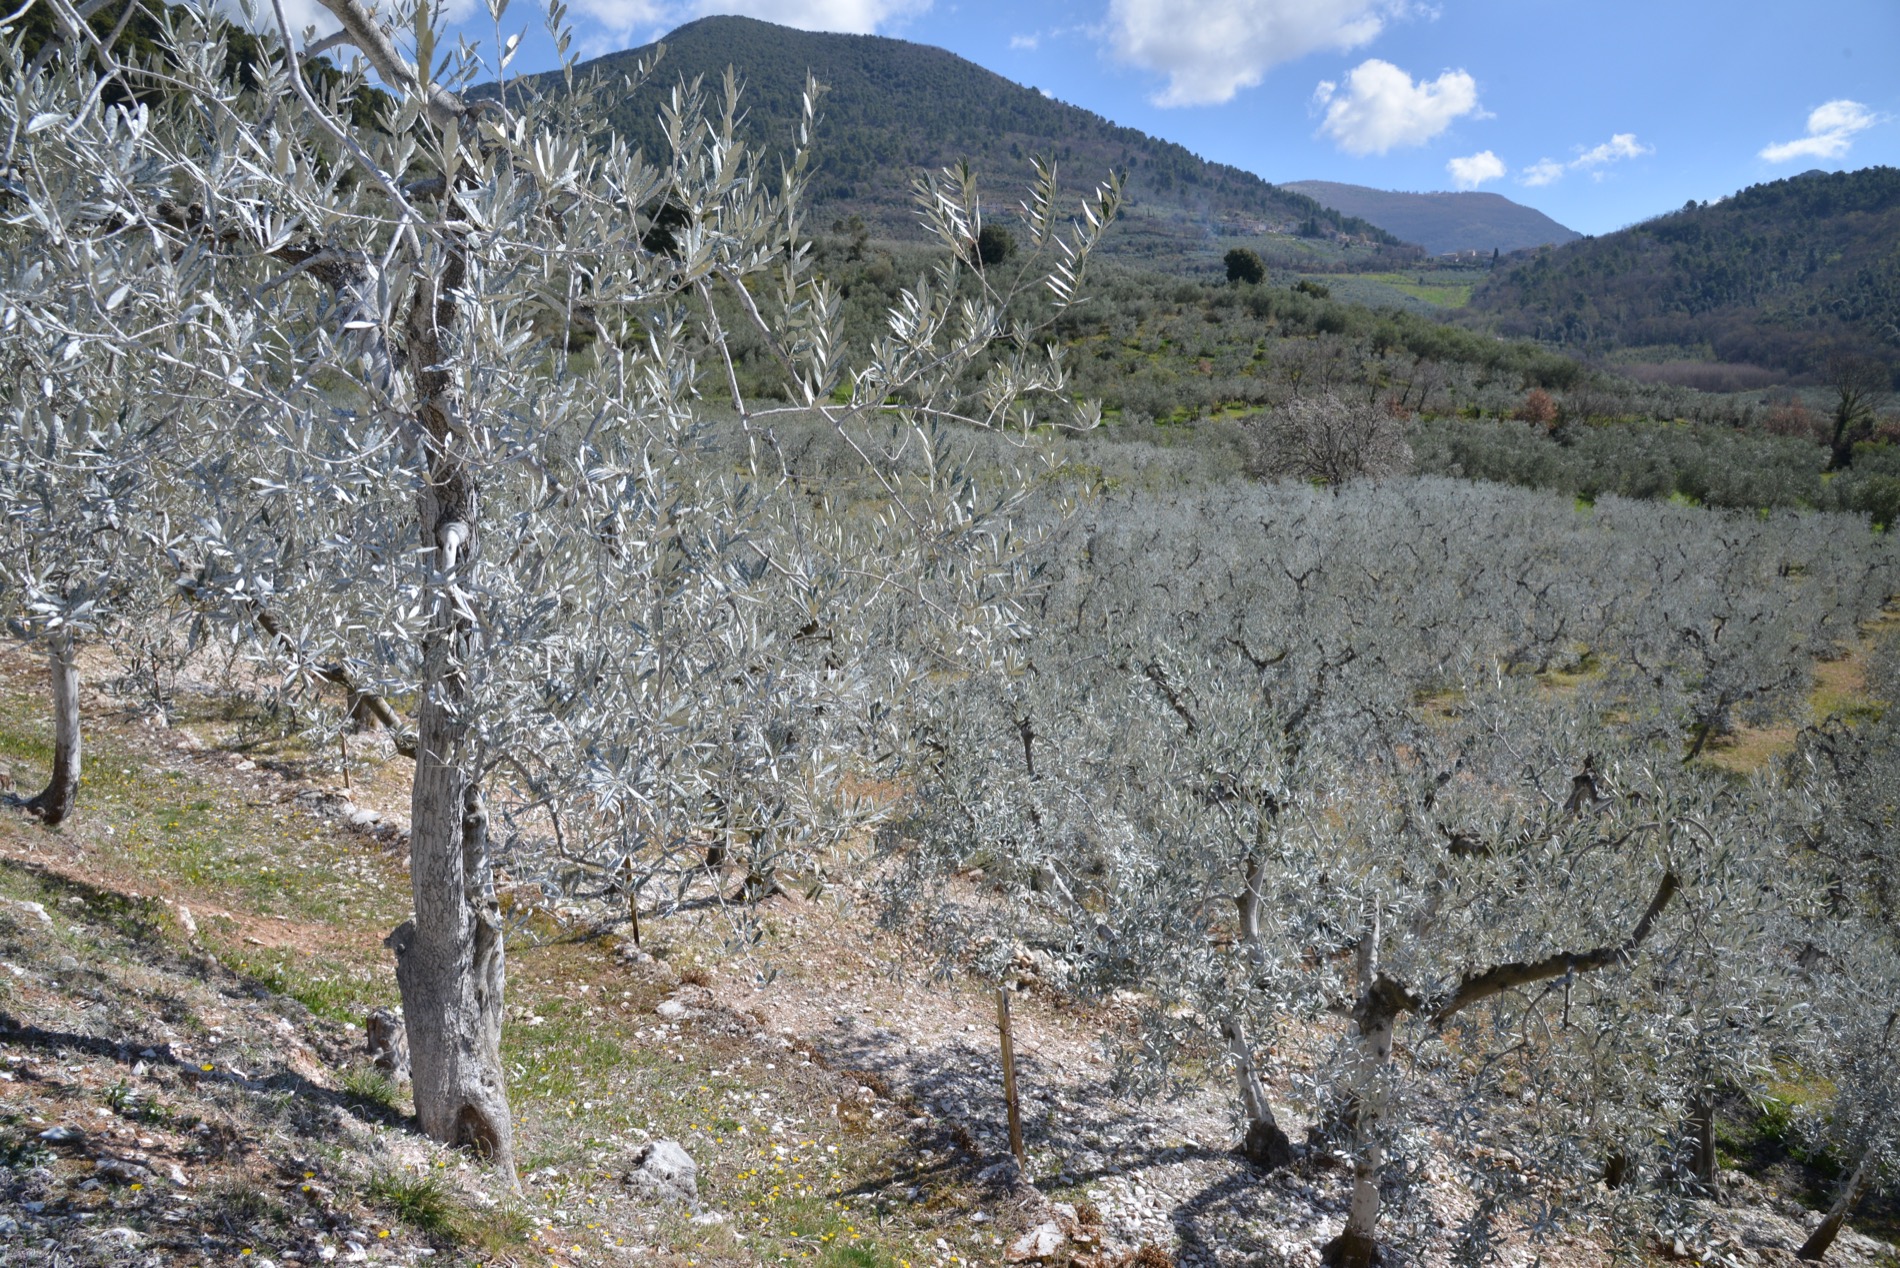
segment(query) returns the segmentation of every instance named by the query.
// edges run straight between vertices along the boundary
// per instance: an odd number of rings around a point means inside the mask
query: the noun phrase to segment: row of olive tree
[[[1083,987],[1143,990],[1149,1008],[1138,1052],[1159,1059],[1185,1045],[1230,1056],[1245,1153],[1270,1166],[1298,1153],[1268,1089],[1284,1083],[1265,1054],[1293,1035],[1333,1035],[1313,1085],[1293,1089],[1318,1143],[1349,1155],[1355,1172],[1348,1221],[1327,1257],[1349,1265],[1373,1260],[1383,1203],[1431,1146],[1421,1096],[1454,1097],[1429,1115],[1431,1128],[1507,1133],[1518,1167],[1473,1174],[1475,1184],[1515,1183],[1526,1202],[1606,1206],[1713,1182],[1712,1100],[1789,1053],[1825,1069],[1840,1049],[1826,1035],[1832,1011],[1789,1006],[1844,978],[1799,953],[1848,918],[1825,904],[1830,878],[1801,845],[1832,795],[1812,779],[1743,783],[1696,760],[1736,707],[1795,708],[1815,657],[1838,650],[1894,587],[1893,545],[1851,521],[1728,517],[1608,500],[1587,513],[1540,496],[1432,480],[1319,490],[1289,486],[1117,494],[1088,506],[1050,540],[1046,586],[1008,676],[958,684],[936,716],[919,841],[898,896],[906,904],[951,898],[930,883],[978,860],[1014,901],[989,914],[1000,947],[1028,937],[1060,952]],[[964,908],[945,918],[982,923],[984,911]]]

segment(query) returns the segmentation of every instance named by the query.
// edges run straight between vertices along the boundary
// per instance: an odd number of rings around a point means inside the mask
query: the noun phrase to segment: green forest
[[[1214,241],[1286,234],[1290,251],[1303,241],[1316,244],[1300,254],[1319,262],[1346,245],[1361,261],[1414,259],[1419,252],[1365,221],[1341,215],[1239,169],[1203,160],[1185,149],[1016,84],[942,50],[880,37],[809,33],[741,17],[712,17],[689,23],[668,35],[654,75],[626,92],[622,78],[658,50],[645,46],[578,65],[577,77],[596,76],[613,131],[654,154],[664,145],[657,120],[669,95],[682,81],[717,86],[730,66],[743,84],[749,130],[770,162],[789,151],[808,72],[823,85],[810,213],[820,223],[857,215],[881,237],[917,237],[910,185],[915,173],[967,161],[979,173],[989,215],[1010,222],[1035,156],[1057,160],[1067,180],[1083,188],[1113,171],[1123,174],[1126,199],[1122,231],[1106,250],[1170,265],[1219,260]],[[547,91],[557,84],[545,76],[528,84]]]
[[[1894,362],[1900,355],[1900,168],[1876,167],[1850,172],[1816,172],[1747,188],[1719,202],[1695,204],[1627,229],[1515,259],[1473,292],[1472,307],[1508,335],[1535,338],[1580,354],[1649,349],[1652,360],[1674,360],[1671,350],[1703,348],[1711,360],[1760,366],[1780,375],[1812,374],[1830,351],[1841,349]]]

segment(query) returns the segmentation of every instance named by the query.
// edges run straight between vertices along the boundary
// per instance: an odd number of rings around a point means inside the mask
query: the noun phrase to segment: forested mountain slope
[[[1876,167],[1848,173],[1814,173],[1748,188],[1718,203],[1693,205],[1624,230],[1538,253],[1496,273],[1473,293],[1472,309],[1493,315],[1503,333],[1545,339],[1585,353],[1651,345],[1700,350],[1722,361],[1754,363],[1789,373],[1813,372],[1836,349],[1900,363],[1900,168]]]
[[[1562,245],[1582,236],[1535,209],[1514,202],[1496,193],[1472,191],[1408,193],[1326,181],[1287,182],[1282,188],[1303,194],[1345,215],[1361,218],[1386,230],[1405,241],[1417,243],[1433,254],[1500,250],[1508,252],[1544,245]]]
[[[1347,242],[1358,260],[1416,254],[1388,233],[1229,166],[1204,161],[1178,144],[1159,140],[1006,79],[941,49],[883,37],[805,32],[743,17],[711,17],[689,23],[666,37],[658,72],[612,108],[613,127],[652,154],[663,147],[657,116],[675,85],[702,75],[715,88],[730,64],[742,76],[748,136],[774,154],[791,143],[808,70],[825,86],[812,195],[812,222],[819,226],[857,215],[876,236],[918,237],[911,186],[915,173],[968,159],[979,174],[988,204],[1008,218],[1032,173],[1031,159],[1040,153],[1058,158],[1066,186],[1085,190],[1114,170],[1127,172],[1125,222],[1112,237],[1107,250],[1178,263],[1190,259],[1211,268],[1236,240],[1305,268],[1323,263]],[[580,67],[613,86],[654,50],[649,46],[601,57]]]

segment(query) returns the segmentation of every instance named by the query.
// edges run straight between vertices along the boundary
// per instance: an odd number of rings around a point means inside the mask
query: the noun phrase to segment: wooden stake
[[[1027,1165],[1022,1133],[1010,1016],[1009,990],[1006,984],[998,990],[998,1016],[1010,1150],[1026,1178]]]
[[[347,744],[347,738],[339,733],[339,747],[341,762],[342,781],[345,792],[348,793],[352,792]]]
[[[641,945],[641,932],[638,907],[639,899],[639,887],[634,882],[634,863],[630,854],[626,860],[626,882],[627,911],[632,927],[631,931],[633,944],[637,947]]]

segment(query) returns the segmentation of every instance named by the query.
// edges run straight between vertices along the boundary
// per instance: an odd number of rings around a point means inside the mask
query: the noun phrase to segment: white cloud
[[[1523,170],[1520,176],[1520,183],[1530,187],[1544,186],[1554,183],[1564,175],[1565,167],[1562,163],[1546,158]]]
[[[573,0],[573,9],[591,18],[608,31],[623,37],[636,28],[667,24],[668,14],[666,6],[653,0]]]
[[[1015,35],[1010,38],[1009,46],[1011,50],[1034,51],[1039,47],[1040,35],[1032,33],[1027,35]]]
[[[335,17],[314,0],[283,0],[283,10],[291,34],[300,40],[306,30],[314,29],[320,37],[336,32],[340,26]],[[268,0],[263,0],[254,8],[253,21],[248,23],[240,5],[230,0],[222,0],[217,6],[227,19],[238,26],[248,25],[253,30],[275,33],[279,28],[275,12]]]
[[[1807,119],[1807,136],[1793,141],[1771,144],[1759,151],[1759,157],[1771,163],[1780,163],[1802,158],[1835,158],[1847,153],[1855,135],[1883,121],[1863,104],[1838,98],[1815,108]]]
[[[1654,147],[1640,142],[1633,133],[1617,133],[1605,142],[1586,149],[1579,147],[1575,158],[1567,163],[1545,158],[1521,171],[1518,179],[1520,184],[1533,187],[1547,186],[1556,182],[1570,170],[1589,170],[1594,180],[1601,180],[1605,176],[1602,167],[1620,161],[1654,154]]]
[[[1569,166],[1576,168],[1591,168],[1624,159],[1636,158],[1653,153],[1653,147],[1641,144],[1632,133],[1613,134],[1609,141],[1582,152]]]
[[[1493,151],[1487,150],[1465,157],[1454,157],[1447,162],[1446,167],[1459,189],[1475,189],[1488,181],[1501,179],[1507,172],[1506,164]]]
[[[738,14],[806,30],[869,34],[890,21],[920,13],[931,7],[931,0],[698,0],[693,9],[699,15]]]
[[[1457,118],[1480,113],[1475,80],[1466,71],[1445,71],[1434,81],[1414,81],[1404,70],[1380,59],[1369,59],[1348,73],[1344,87],[1322,80],[1314,99],[1327,107],[1321,130],[1347,152],[1357,155],[1383,154],[1396,147],[1421,145],[1444,131]]]
[[[1239,90],[1259,83],[1268,69],[1320,50],[1348,51],[1370,42],[1383,28],[1387,16],[1411,11],[1407,0],[1110,0],[1107,36],[1116,55],[1126,62],[1168,75],[1168,86],[1152,99],[1161,106],[1218,104],[1230,100]]]

